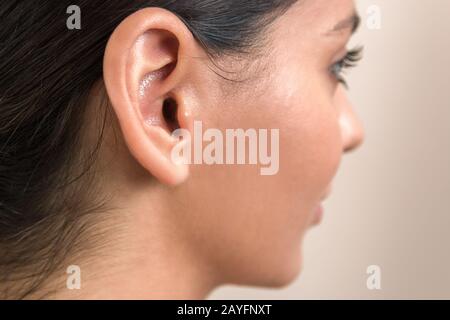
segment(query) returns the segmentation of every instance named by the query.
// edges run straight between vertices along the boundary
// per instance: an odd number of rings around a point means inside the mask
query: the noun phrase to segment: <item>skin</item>
[[[329,193],[343,153],[355,149],[363,141],[363,131],[343,88],[329,71],[330,66],[345,55],[353,25],[342,23],[354,14],[355,8],[352,0],[307,0],[295,5],[272,25],[266,35],[267,42],[262,51],[251,59],[243,57],[225,57],[217,62],[227,70],[234,71],[241,83],[237,84],[223,80],[213,71],[205,52],[182,22],[169,12],[158,8],[144,9],[128,17],[116,30],[109,41],[104,60],[104,83],[119,134],[118,141],[107,137],[102,149],[98,170],[108,179],[103,191],[113,195],[113,203],[118,209],[111,214],[115,227],[108,235],[109,246],[102,248],[101,257],[79,262],[82,272],[82,290],[61,289],[55,298],[116,298],[121,299],[178,298],[189,299],[204,298],[215,288],[226,283],[273,287],[282,287],[291,283],[300,273],[302,266],[302,243],[308,229],[320,222],[318,207]],[[280,168],[277,175],[261,176],[257,165],[177,165],[169,161],[169,151],[177,142],[170,135],[169,126],[162,116],[163,100],[170,96],[178,103],[177,120],[181,128],[192,131],[193,120],[202,120],[204,128],[263,128],[280,130]],[[154,75],[143,92],[141,87],[143,80],[149,74]],[[97,93],[91,101],[92,109],[99,103]],[[148,118],[158,119],[158,125],[147,125]],[[338,24],[339,30],[330,32]]]

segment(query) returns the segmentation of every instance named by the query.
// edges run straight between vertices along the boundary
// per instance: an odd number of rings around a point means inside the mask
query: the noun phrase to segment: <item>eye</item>
[[[330,73],[335,77],[338,82],[343,84],[346,87],[348,87],[346,80],[344,78],[344,71],[349,68],[356,67],[358,62],[362,59],[363,48],[361,47],[350,51],[348,51],[344,58],[333,64],[330,68]]]

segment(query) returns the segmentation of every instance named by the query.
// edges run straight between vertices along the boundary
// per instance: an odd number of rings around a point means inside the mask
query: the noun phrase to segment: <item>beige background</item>
[[[211,295],[210,299],[309,299],[372,298],[379,299],[450,298],[450,26],[450,0],[360,0],[356,2],[363,19],[362,27],[351,43],[365,45],[365,59],[349,77],[350,95],[365,125],[367,138],[364,145],[358,152],[346,156],[336,179],[332,196],[325,204],[326,214],[322,225],[308,233],[304,248],[304,270],[295,283],[285,289],[271,290],[230,286],[219,289]],[[373,264],[381,266],[381,290],[369,291],[366,286],[366,267]],[[379,5],[382,15],[381,30],[368,30],[366,9],[371,5]]]

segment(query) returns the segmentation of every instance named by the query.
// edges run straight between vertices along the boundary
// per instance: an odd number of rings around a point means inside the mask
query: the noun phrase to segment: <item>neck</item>
[[[74,274],[66,274],[58,281],[59,287],[65,287],[50,297],[54,299],[188,299],[205,299],[208,295],[219,283],[214,275],[214,269],[188,245],[189,240],[176,236],[177,232],[158,222],[152,221],[152,228],[146,221],[142,221],[130,232],[117,236],[122,242],[121,247],[109,248],[104,246],[94,254],[92,259],[83,259],[86,263],[80,263],[80,289],[67,289],[67,280]],[[69,263],[76,265],[76,260]]]

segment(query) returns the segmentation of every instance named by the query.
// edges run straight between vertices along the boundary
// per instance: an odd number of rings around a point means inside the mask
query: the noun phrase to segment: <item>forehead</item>
[[[347,22],[351,22],[351,18],[355,15],[356,10],[353,0],[299,0],[286,14],[284,18],[285,26],[300,37],[305,35],[316,36],[322,36],[333,30],[336,26],[343,25]],[[352,29],[351,23],[348,23],[348,28],[340,28],[337,32],[346,33],[344,32],[350,33]]]

